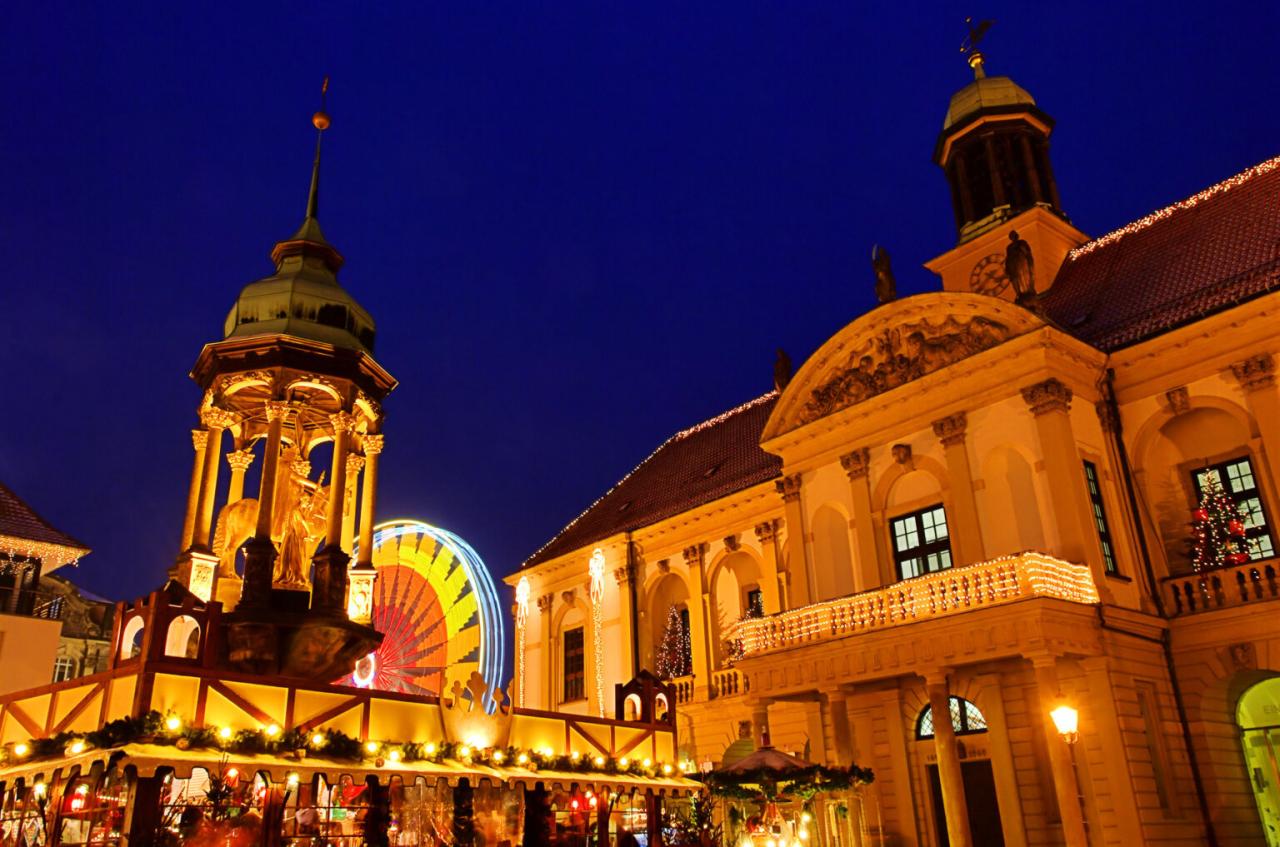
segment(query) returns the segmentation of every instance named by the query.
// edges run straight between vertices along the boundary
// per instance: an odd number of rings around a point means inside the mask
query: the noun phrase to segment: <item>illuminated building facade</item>
[[[975,80],[953,96],[934,154],[952,189],[957,244],[926,265],[941,278],[941,291],[896,299],[887,263],[876,287],[882,303],[835,333],[792,375],[781,369],[776,390],[675,435],[530,558],[517,575],[516,687],[528,707],[594,714],[600,692],[654,663],[676,620],[691,642],[691,673],[675,678],[682,751],[700,765],[742,755],[739,726],[814,761],[873,768],[877,779],[848,824],[833,815],[822,824],[830,843],[912,845],[1280,844],[1280,599],[1275,552],[1280,506],[1280,394],[1275,379],[1280,272],[1280,158],[1268,161],[1103,237],[1090,239],[1066,218],[1048,153],[1053,121],[1008,77],[989,77],[975,53]],[[1211,479],[1237,503],[1247,559],[1192,571],[1192,522]],[[600,560],[608,577],[602,594],[592,589]]]

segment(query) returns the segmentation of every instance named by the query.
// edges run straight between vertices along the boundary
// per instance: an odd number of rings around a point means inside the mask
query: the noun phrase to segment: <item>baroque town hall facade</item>
[[[861,805],[858,841],[899,845],[1162,844],[1280,845],[1280,591],[1274,547],[1280,511],[1280,391],[1274,378],[1280,277],[1280,159],[1271,160],[1092,241],[1063,215],[1047,150],[1052,121],[1012,79],[986,76],[975,55],[975,81],[953,96],[934,155],[952,187],[958,244],[926,265],[942,278],[942,291],[884,301],[827,340],[780,389],[675,435],[536,554],[509,580],[517,595],[517,689],[525,707],[593,713],[613,700],[613,686],[654,663],[674,618],[688,635],[685,674],[675,679],[681,746],[696,764],[719,762],[741,733],[822,762],[871,766],[877,778]],[[1249,561],[1195,572],[1188,552],[1191,517],[1210,478],[1215,476],[1246,517]],[[1079,711],[1078,740],[1058,733],[1048,714],[1061,700]]]

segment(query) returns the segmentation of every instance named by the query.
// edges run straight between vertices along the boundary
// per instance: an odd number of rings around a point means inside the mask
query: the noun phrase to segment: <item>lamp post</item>
[[[1080,784],[1075,751],[1075,746],[1079,738],[1079,712],[1060,693],[1057,698],[1057,704],[1050,712],[1051,719],[1059,735],[1068,747],[1070,763],[1070,775],[1080,815],[1081,835],[1081,843],[1087,846],[1087,817],[1084,799]]]

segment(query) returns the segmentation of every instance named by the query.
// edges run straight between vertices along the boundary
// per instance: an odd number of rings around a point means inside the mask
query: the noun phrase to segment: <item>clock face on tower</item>
[[[1009,280],[1005,270],[1005,255],[1001,253],[993,253],[981,259],[974,267],[970,276],[970,288],[976,293],[994,296],[999,296],[1009,284]]]

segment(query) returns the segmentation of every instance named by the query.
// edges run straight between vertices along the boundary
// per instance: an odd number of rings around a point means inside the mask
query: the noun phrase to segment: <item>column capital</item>
[[[1054,411],[1068,412],[1073,394],[1071,389],[1059,380],[1055,378],[1050,378],[1041,382],[1022,388],[1021,393],[1030,410],[1035,417]]]
[[[537,598],[537,606],[540,612],[548,615],[551,611],[553,606],[554,598],[553,594],[548,593]]]
[[[865,478],[869,474],[870,464],[870,450],[866,447],[861,447],[840,457],[840,462],[850,480]]]
[[[284,421],[293,410],[293,405],[285,401],[269,400],[264,402],[265,410],[265,415],[268,422],[280,421]]]
[[[616,582],[619,587],[625,586],[630,584],[634,581],[635,575],[635,569],[633,565],[625,565],[614,570],[613,575]]]
[[[239,416],[232,412],[215,407],[207,407],[200,410],[200,419],[208,429],[226,429],[236,424],[239,420]]]
[[[193,429],[191,432],[193,447],[197,453],[203,453],[207,448],[208,443],[209,431],[205,429]]]
[[[1229,365],[1231,372],[1246,392],[1253,392],[1273,385],[1275,381],[1275,362],[1273,356],[1269,353],[1263,353]]]
[[[348,481],[349,485],[353,483],[355,477],[363,468],[365,464],[365,457],[355,454],[349,454],[346,458],[346,471],[349,476]]]
[[[229,466],[234,470],[244,471],[250,467],[255,457],[251,451],[247,450],[237,450],[226,453],[226,459]]]
[[[967,416],[965,412],[960,412],[955,414],[933,421],[932,426],[934,432],[944,446],[951,446],[963,443],[966,434],[967,422]]]
[[[701,543],[697,543],[683,549],[683,557],[686,565],[692,568],[696,565],[702,565],[704,557],[705,545]]]
[[[1107,433],[1113,433],[1118,431],[1120,421],[1117,413],[1110,403],[1103,401],[1098,401],[1095,405],[1095,410],[1102,430]]]
[[[802,481],[801,474],[797,473],[791,475],[785,476],[775,482],[776,489],[785,503],[798,502],[800,495],[801,483]]]
[[[367,434],[362,437],[362,444],[363,450],[366,456],[375,455],[382,452],[384,445],[384,436],[381,434]]]
[[[335,434],[351,432],[355,428],[357,421],[357,417],[347,411],[342,411],[330,415],[329,420]]]
[[[766,544],[773,540],[776,536],[776,530],[775,521],[769,520],[755,525],[754,530],[755,535],[759,543]]]
[[[924,671],[921,675],[925,681],[927,687],[932,688],[940,685],[946,689],[949,695],[949,677],[952,672],[952,668],[946,667]]]
[[[1035,669],[1056,669],[1058,657],[1056,655],[1047,653],[1039,653],[1026,656]]]

